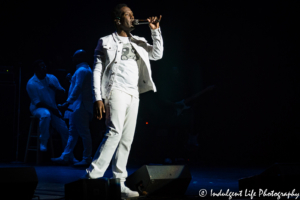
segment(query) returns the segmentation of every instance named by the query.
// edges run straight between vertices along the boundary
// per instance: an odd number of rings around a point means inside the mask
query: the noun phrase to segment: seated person
[[[38,60],[33,63],[34,71],[34,76],[28,81],[26,89],[31,100],[30,108],[31,114],[38,118],[39,118],[39,122],[40,134],[39,138],[40,142],[40,151],[47,151],[47,144],[49,137],[49,127],[51,122],[52,127],[58,131],[61,135],[63,148],[66,146],[68,138],[68,130],[67,126],[65,122],[62,118],[61,114],[57,107],[55,99],[55,95],[57,91],[65,91],[60,84],[57,78],[53,75],[47,73],[47,69],[45,64],[42,60]],[[75,162],[77,160],[73,159]]]

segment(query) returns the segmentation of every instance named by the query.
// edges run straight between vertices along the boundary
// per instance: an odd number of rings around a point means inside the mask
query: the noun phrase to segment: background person
[[[80,49],[75,52],[73,56],[73,61],[76,66],[76,71],[71,79],[71,84],[69,89],[69,93],[67,101],[59,107],[63,110],[66,110],[65,114],[65,118],[69,118],[69,136],[67,145],[64,150],[64,151],[60,157],[50,159],[54,162],[61,163],[66,163],[70,162],[72,155],[74,149],[80,135],[82,139],[84,149],[83,153],[83,157],[81,162],[75,163],[76,166],[89,165],[92,160],[92,143],[90,131],[89,127],[89,123],[92,118],[93,107],[92,84],[92,72],[87,62],[87,56],[85,51]]]

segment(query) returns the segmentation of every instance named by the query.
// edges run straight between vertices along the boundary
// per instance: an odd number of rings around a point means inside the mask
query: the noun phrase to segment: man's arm
[[[98,42],[98,44],[95,50],[94,59],[93,79],[93,91],[95,96],[94,109],[94,113],[95,117],[99,120],[102,119],[102,113],[105,113],[105,110],[104,105],[102,100],[101,87],[101,81],[102,77],[103,65],[105,65],[105,56],[103,50],[102,42],[101,38]]]
[[[36,105],[41,101],[38,94],[38,90],[35,86],[34,84],[28,83],[27,84],[26,89],[29,96],[31,100],[31,103],[34,105]]]
[[[147,43],[147,49],[150,61],[151,60],[158,60],[162,58],[163,54],[163,41],[159,24],[162,17],[161,15],[158,21],[157,18],[157,17],[148,18],[149,26],[151,30],[151,34],[153,42],[153,45],[151,45]]]
[[[50,78],[49,87],[56,92],[58,91],[63,92],[65,92],[65,90],[60,84],[58,80],[54,75],[50,75]]]
[[[76,80],[75,85],[69,96],[67,100],[68,103],[71,104],[77,99],[82,92],[83,84],[86,79],[86,78],[90,78],[87,76],[91,76],[86,69],[82,68],[80,68],[76,73]]]
[[[49,106],[42,102],[41,102],[39,97],[37,88],[33,87],[35,86],[31,84],[27,84],[27,91],[32,103],[33,104],[37,107],[35,108],[45,108],[47,109],[55,115],[59,117],[61,117],[61,116],[58,110]]]

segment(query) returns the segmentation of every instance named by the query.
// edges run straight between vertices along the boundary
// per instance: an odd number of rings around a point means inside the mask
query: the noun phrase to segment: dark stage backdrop
[[[189,158],[195,161],[212,162],[250,163],[255,162],[294,162],[299,141],[299,83],[298,74],[299,60],[298,39],[299,1],[183,1],[179,2],[166,0],[159,2],[125,1],[133,11],[136,18],[144,18],[155,15],[163,15],[161,26],[165,48],[163,60],[151,62],[154,80],[159,92],[142,94],[136,134],[130,160],[147,160],[147,162],[160,162],[167,157],[175,158],[180,157]],[[80,1],[64,2],[45,1],[38,3],[27,1],[10,1],[1,6],[1,45],[0,64],[10,66],[22,62],[23,72],[21,99],[21,113],[22,121],[20,129],[24,140],[29,126],[29,100],[25,90],[26,83],[33,74],[30,65],[35,59],[43,58],[52,74],[57,75],[64,87],[69,88],[64,76],[67,72],[75,69],[70,60],[73,53],[80,48],[85,49],[89,55],[89,62],[92,67],[93,52],[99,38],[112,33],[114,29],[110,16],[110,12],[117,2],[109,1]],[[195,107],[177,118],[172,115],[172,111],[164,105],[166,101],[179,101],[213,84],[216,86],[215,90],[203,96]],[[184,146],[191,128],[199,133],[198,142],[200,147],[195,151],[187,151]],[[139,26],[132,33],[144,37],[151,43],[150,29],[146,26]],[[63,102],[66,97],[59,97],[57,102]],[[194,113],[194,126],[190,123]],[[94,145],[98,145],[100,140],[95,140]]]

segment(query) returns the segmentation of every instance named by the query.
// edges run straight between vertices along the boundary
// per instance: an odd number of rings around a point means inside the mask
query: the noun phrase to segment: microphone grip
[[[134,25],[140,25],[145,24],[149,24],[148,20],[146,19],[135,19],[133,22]],[[156,22],[160,22],[160,20],[156,20]]]

